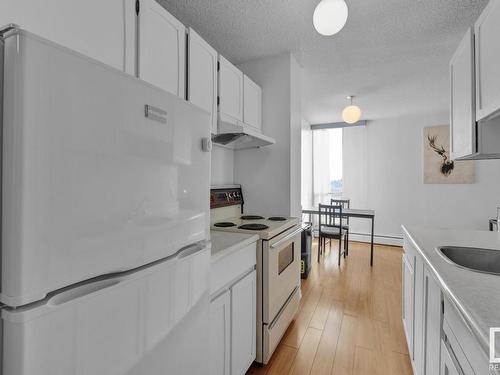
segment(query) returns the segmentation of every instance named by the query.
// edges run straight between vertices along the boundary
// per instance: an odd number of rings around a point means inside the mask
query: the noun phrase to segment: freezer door
[[[125,375],[203,374],[207,361],[208,333],[208,283],[211,248],[197,244],[162,262],[110,278],[98,280],[65,290],[34,306],[2,310],[3,328],[3,375]]]
[[[22,31],[11,32],[5,40],[3,147],[2,170],[2,267],[0,301],[11,306],[18,306],[44,298],[48,292],[103,274],[123,271],[169,256],[188,244],[208,238],[209,186],[210,154],[202,151],[202,139],[210,135],[210,115],[173,95],[112,68]]]

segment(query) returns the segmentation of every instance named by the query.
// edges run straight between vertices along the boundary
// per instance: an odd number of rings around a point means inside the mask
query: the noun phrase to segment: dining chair
[[[346,240],[345,233],[341,224],[342,216],[342,206],[328,205],[319,204],[319,232],[318,255],[318,261],[319,263],[321,254],[324,253],[326,245],[326,239],[330,239],[330,249],[331,247],[331,240],[336,238],[339,242],[338,247],[338,265],[340,266],[341,255],[346,256],[345,247]],[[344,251],[342,251],[342,240],[344,240]]]
[[[342,217],[341,221],[342,223],[343,229],[346,233],[346,240],[344,243],[344,249],[346,253],[346,256],[348,256],[349,236],[349,217]],[[332,198],[330,201],[330,205],[335,206],[342,206],[343,210],[351,208],[350,207],[350,199],[338,199]]]

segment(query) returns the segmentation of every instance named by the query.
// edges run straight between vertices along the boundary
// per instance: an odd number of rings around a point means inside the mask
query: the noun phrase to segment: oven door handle
[[[299,228],[294,231],[286,236],[275,243],[271,245],[271,248],[275,248],[278,247],[289,240],[294,237],[298,234],[302,232],[304,230],[301,228]]]

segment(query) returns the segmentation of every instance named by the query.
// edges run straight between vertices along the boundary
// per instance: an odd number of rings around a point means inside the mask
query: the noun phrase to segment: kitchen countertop
[[[473,333],[487,356],[489,352],[489,327],[500,327],[500,275],[495,275],[478,272],[462,268],[451,263],[438,252],[437,248],[443,246],[454,246],[484,248],[500,250],[500,232],[454,230],[450,229],[434,229],[418,227],[410,227],[402,226],[404,232],[409,238],[412,244],[420,253],[434,273],[441,285],[443,291],[450,301],[454,304]],[[496,335],[496,348],[500,347],[500,335]]]
[[[211,251],[211,261],[213,262],[231,253],[255,242],[259,239],[258,235],[247,234],[226,232],[221,231],[211,230],[210,233],[212,246]]]

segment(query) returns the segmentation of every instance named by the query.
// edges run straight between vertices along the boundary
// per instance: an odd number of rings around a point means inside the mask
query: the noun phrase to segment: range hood
[[[256,148],[271,145],[275,143],[274,139],[263,134],[240,121],[231,118],[223,114],[219,113],[218,124],[218,134],[212,135],[212,141],[225,146],[229,148],[238,149]]]

